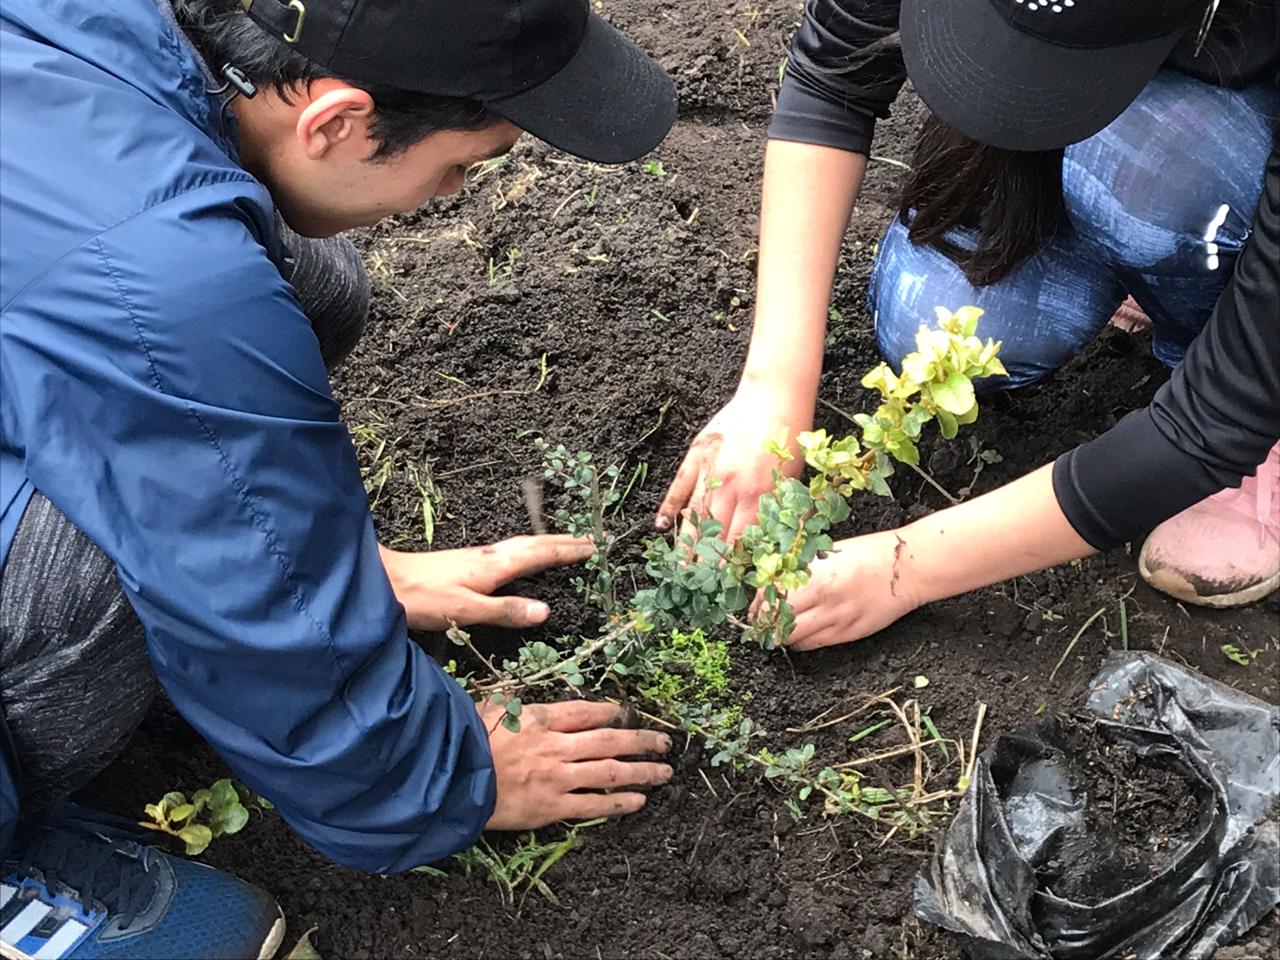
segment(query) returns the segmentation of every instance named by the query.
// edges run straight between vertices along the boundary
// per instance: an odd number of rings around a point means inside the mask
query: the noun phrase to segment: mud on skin
[[[800,15],[797,1],[604,0],[603,13],[634,36],[676,77],[683,103],[679,125],[657,153],[666,175],[588,168],[531,142],[457,198],[364,233],[359,241],[377,288],[370,333],[334,383],[349,424],[375,425],[407,462],[427,460],[444,498],[435,520],[435,546],[452,547],[529,532],[521,483],[538,462],[528,430],[610,460],[648,463],[648,478],[626,503],[622,529],[651,515],[692,434],[733,391],[749,334],[761,150],[786,39]],[[326,957],[680,958],[959,957],[958,943],[912,919],[910,888],[930,841],[885,846],[855,818],[825,822],[815,811],[796,825],[773,786],[707,769],[715,796],[696,772],[702,753],[691,744],[674,779],[636,816],[586,832],[586,841],[545,876],[562,907],[531,896],[517,919],[480,875],[370,877],[333,866],[305,847],[277,818],[268,818],[205,855],[277,895],[295,932],[318,926],[314,941]],[[1122,550],[919,610],[876,638],[791,658],[736,649],[735,681],[755,694],[748,711],[786,746],[784,730],[847,698],[930,677],[920,699],[945,736],[968,736],[977,698],[990,703],[983,739],[1034,720],[1036,711],[1078,708],[1107,648],[1119,644],[1116,599],[1127,593],[1129,645],[1154,649],[1274,703],[1279,692],[1275,607],[1233,612],[1187,611],[1137,582],[1134,560]],[[973,483],[975,443],[1005,458],[981,471],[976,494],[1038,466],[1146,401],[1166,376],[1144,341],[1104,335],[1083,357],[1045,384],[985,403],[979,422],[950,447],[926,442],[923,462],[952,493]],[[873,160],[837,276],[823,397],[847,412],[869,409],[873,400],[857,381],[878,360],[863,297],[876,240],[890,217],[899,167]],[[225,767],[167,705],[159,703],[127,753],[79,799],[129,815],[168,789],[189,789],[224,775]],[[895,501],[861,498],[843,535],[897,525],[944,504],[918,477],[905,471],[894,478]],[[402,468],[386,484],[375,514],[380,536],[397,547],[422,544],[421,494]],[[560,572],[512,588],[550,602],[554,632],[593,631],[598,624]],[[874,155],[906,162],[920,106],[908,93],[878,132]],[[1276,943],[1274,917],[1223,957],[1262,956]],[[1047,676],[1078,627],[1102,605],[1109,613],[1090,628],[1050,685]],[[1225,642],[1264,650],[1250,669],[1234,665],[1219,652]],[[818,751],[841,752],[851,731],[835,728]],[[820,408],[817,425],[844,432],[840,417]],[[512,246],[520,250],[509,277],[501,275]],[[547,381],[533,393],[545,355]]]

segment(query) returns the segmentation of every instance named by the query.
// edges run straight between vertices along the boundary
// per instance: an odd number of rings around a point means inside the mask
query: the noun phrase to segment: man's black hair
[[[290,91],[324,78],[338,78],[368,92],[376,105],[369,135],[379,144],[370,159],[387,159],[418,143],[435,130],[476,130],[496,122],[498,118],[477,101],[402,90],[340,77],[310,61],[261,28],[245,14],[240,0],[170,0],[177,22],[213,72],[227,63],[238,67],[255,86],[272,88],[289,103]]]

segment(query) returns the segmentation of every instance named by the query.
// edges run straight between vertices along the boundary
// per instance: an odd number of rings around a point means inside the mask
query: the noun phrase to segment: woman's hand
[[[585,819],[633,813],[645,805],[645,795],[634,788],[664,784],[672,777],[672,768],[665,763],[633,759],[640,756],[665,754],[670,749],[670,737],[654,731],[617,728],[623,717],[622,709],[610,703],[573,701],[524,706],[519,733],[511,733],[500,724],[505,708],[486,702],[478,708],[490,731],[490,742],[497,785],[497,803],[486,829],[502,830],[535,829],[563,819]]]
[[[809,650],[860,639],[883,629],[919,605],[912,582],[907,544],[899,531],[884,531],[840,541],[829,554],[813,563],[809,583],[788,597],[796,616],[796,626],[788,641],[789,646],[799,650]]]
[[[585,561],[595,551],[590,540],[566,535],[519,536],[486,546],[441,551],[403,552],[380,547],[381,557],[396,597],[404,607],[410,628],[439,631],[455,624],[462,626],[481,623],[510,627],[533,626],[546,620],[550,612],[546,603],[521,596],[491,597],[492,592],[509,582],[550,568]]]
[[[660,531],[669,530],[682,510],[688,507],[702,516],[713,516],[725,525],[724,538],[731,544],[745,528],[756,520],[759,497],[773,489],[772,471],[779,466],[775,457],[767,449],[769,442],[785,435],[796,458],[781,466],[789,476],[798,476],[803,464],[794,441],[800,432],[812,429],[814,397],[794,396],[787,390],[743,383],[731,399],[696,436],[658,510],[655,526]],[[713,478],[719,483],[709,490],[707,481]]]
[[[977,498],[931,514],[901,528],[839,541],[831,553],[812,564],[810,583],[788,597],[796,615],[796,626],[789,642],[795,649],[807,650],[862,638],[883,628],[920,605],[1090,555],[1095,549],[1076,533],[1056,500],[1052,463]]]

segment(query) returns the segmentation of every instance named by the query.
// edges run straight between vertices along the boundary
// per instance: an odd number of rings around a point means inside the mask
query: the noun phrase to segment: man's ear
[[[308,93],[310,100],[299,115],[296,126],[296,135],[308,159],[320,159],[341,143],[353,140],[362,143],[368,138],[368,129],[374,113],[374,103],[370,93],[335,80],[325,79],[313,82]]]

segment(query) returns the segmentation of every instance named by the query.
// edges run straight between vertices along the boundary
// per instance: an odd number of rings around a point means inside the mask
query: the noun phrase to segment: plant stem
[[[1068,644],[1062,655],[1049,675],[1050,682],[1054,679],[1058,671],[1063,665],[1075,646],[1089,626],[1105,613],[1107,607],[1100,608],[1084,622]]]
[[[593,462],[590,467],[591,481],[591,497],[590,501],[593,536],[599,565],[597,572],[597,583],[602,577],[608,581],[608,589],[599,595],[600,607],[607,616],[611,616],[616,608],[616,599],[614,593],[614,582],[607,559],[609,543],[604,518],[604,510],[599,481],[599,471]]]
[[[908,465],[921,477],[953,505],[958,505],[961,501],[950,493],[926,471],[917,464],[909,463]]]

